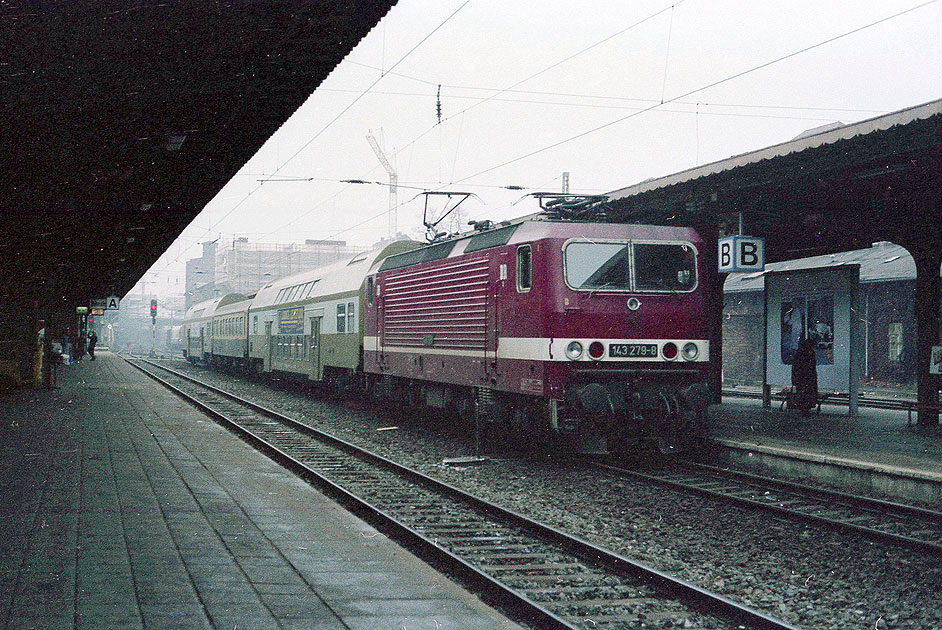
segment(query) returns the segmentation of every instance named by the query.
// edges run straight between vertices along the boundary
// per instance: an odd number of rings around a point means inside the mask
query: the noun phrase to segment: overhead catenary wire
[[[452,179],[450,184],[461,183],[469,186],[468,180],[554,148],[612,126],[645,113],[660,109],[662,105],[682,103],[685,98],[796,56],[932,4],[941,0],[929,0],[929,1],[886,17],[753,67],[663,101],[648,100],[651,104],[623,117],[507,161],[456,181]],[[568,56],[496,93],[455,114],[463,114],[479,105],[494,99],[498,95],[508,91],[583,53],[648,21],[681,3],[678,2],[647,17]],[[342,234],[371,222],[385,215],[385,211],[338,232],[334,236]],[[403,150],[413,145],[432,130],[439,126],[437,122],[404,146]],[[450,120],[452,116],[444,118],[443,122]],[[738,115],[732,113],[718,115]],[[399,203],[397,209],[405,204]],[[436,190],[443,190],[440,185]],[[298,220],[300,216],[287,225]]]
[[[691,96],[773,65],[873,27],[938,2],[942,0],[928,0],[928,1],[822,41],[755,66],[665,100],[664,105]],[[470,179],[493,171],[598,132],[640,115],[658,109],[662,103],[657,103],[636,112],[574,135],[499,164],[477,172],[453,183],[463,183]]]
[[[694,106],[705,107],[736,107],[775,110],[789,109],[803,111],[836,111],[869,112],[878,110],[866,110],[843,108],[829,108],[791,107],[787,105],[775,105],[771,104],[753,105],[739,104],[707,103],[702,100],[691,102],[685,101],[684,97],[697,94],[722,83],[733,80],[739,77],[756,71],[834,41],[924,7],[939,1],[940,0],[931,0],[918,5],[829,39],[743,71],[677,96],[665,100],[664,105],[672,104],[677,105],[689,103]],[[653,106],[643,108],[638,111],[595,128],[583,132],[494,166],[458,180],[466,185],[483,186],[482,184],[465,183],[469,180],[498,169],[502,167],[554,148],[609,127],[644,113],[656,110],[667,111],[666,107],[660,106],[660,102],[655,102]],[[516,90],[511,87],[501,90],[498,94],[509,93],[532,94],[554,94],[568,97],[573,96],[559,93]],[[690,112],[697,116],[710,115],[748,116],[752,114],[739,112],[723,113],[704,112],[701,108],[699,112]],[[234,208],[223,217],[212,223],[207,232],[213,229],[235,210]],[[620,97],[595,96],[591,98],[606,99],[619,99],[620,103],[624,99]],[[294,156],[278,166],[280,171]],[[383,69],[384,76],[390,74],[400,74]],[[455,96],[449,93],[449,98],[469,98],[461,96]],[[276,173],[272,173],[269,177],[269,181],[277,181],[272,177]],[[489,100],[496,100],[499,95],[492,95]],[[361,223],[343,231],[348,231],[363,224]],[[329,200],[335,199],[338,195],[332,195]],[[185,252],[177,256],[178,261]],[[470,89],[489,89],[487,88],[466,88]],[[297,222],[296,217],[291,223]],[[450,179],[454,179],[453,172]],[[371,90],[370,94],[377,93]],[[646,99],[637,99],[641,102]],[[467,109],[458,113],[464,113]],[[779,116],[767,116],[771,118]],[[348,186],[343,190],[349,190]],[[312,138],[309,143],[316,139]],[[444,118],[443,122],[449,120]],[[522,81],[515,84],[519,85]],[[239,204],[243,203],[245,198]]]
[[[276,174],[309,146],[368,93],[385,77],[385,72],[367,87],[299,149],[273,171],[272,176]],[[471,0],[466,0],[460,5],[391,66],[388,71],[393,70],[408,58],[446,24],[468,5]],[[257,186],[250,191],[227,212],[209,227],[204,234],[209,232],[227,218],[246,201],[261,188],[264,182],[260,182]],[[183,255],[189,248],[176,257],[173,262],[179,261],[179,256]]]

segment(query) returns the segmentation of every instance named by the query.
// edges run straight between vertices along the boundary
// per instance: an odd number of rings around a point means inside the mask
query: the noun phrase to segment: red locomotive
[[[543,214],[480,229],[381,260],[367,274],[364,288],[363,368],[373,395],[457,411],[462,414],[480,413],[488,422],[512,424],[525,433],[547,429],[573,440],[582,451],[626,450],[642,442],[658,444],[663,451],[699,444],[706,435],[705,412],[709,399],[709,347],[704,301],[704,282],[708,277],[698,253],[704,245],[693,229],[564,220]]]

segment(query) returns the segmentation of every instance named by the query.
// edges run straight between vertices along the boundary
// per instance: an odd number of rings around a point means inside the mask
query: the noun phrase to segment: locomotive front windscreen
[[[640,244],[634,244],[635,289],[641,291],[649,290],[690,291],[696,283],[696,257],[692,246],[685,244]]]
[[[696,284],[696,253],[692,245],[683,243],[640,243],[573,241],[565,246],[564,253],[566,282],[572,288],[578,290],[653,291],[692,291]]]
[[[570,287],[577,289],[615,289],[625,290],[629,288],[628,243],[596,242],[570,242],[565,249],[566,280]]]

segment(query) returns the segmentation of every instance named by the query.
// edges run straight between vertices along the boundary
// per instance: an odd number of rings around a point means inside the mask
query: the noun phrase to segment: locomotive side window
[[[688,244],[648,243],[637,243],[633,245],[634,253],[635,287],[640,291],[691,291],[696,283],[696,254],[692,246]]]
[[[567,243],[564,252],[566,283],[573,289],[590,289],[629,290],[629,245],[624,242],[576,242]]]
[[[366,286],[366,291],[367,305],[371,307],[373,306],[374,296],[374,276],[367,277]]]
[[[523,245],[517,248],[516,275],[516,283],[518,292],[528,292],[532,284],[532,251],[530,245]]]

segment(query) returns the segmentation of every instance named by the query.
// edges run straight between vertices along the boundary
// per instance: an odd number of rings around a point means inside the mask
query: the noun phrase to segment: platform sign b
[[[764,267],[764,239],[759,237],[741,236],[732,236],[718,240],[718,269],[719,273],[751,271],[762,271]]]

